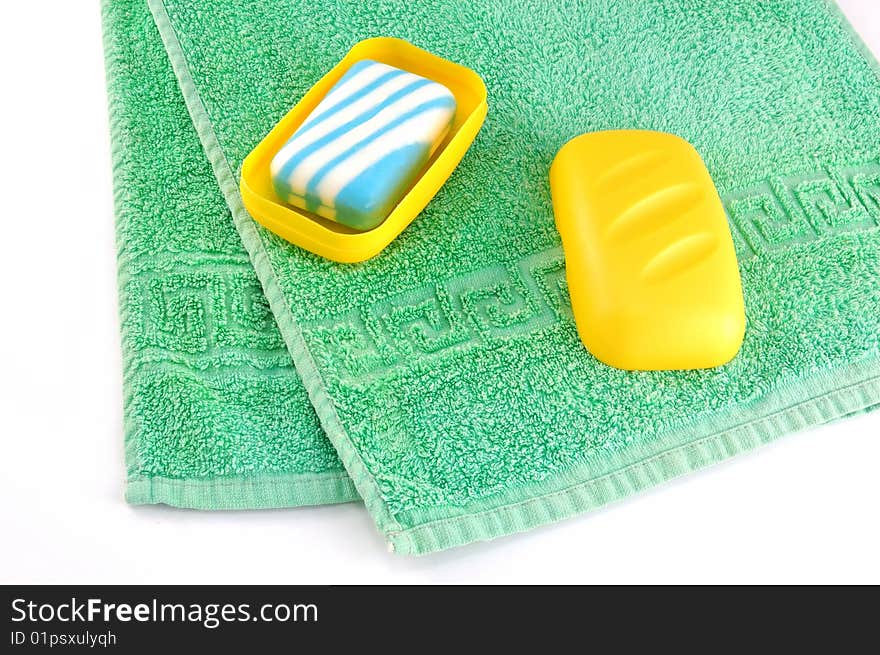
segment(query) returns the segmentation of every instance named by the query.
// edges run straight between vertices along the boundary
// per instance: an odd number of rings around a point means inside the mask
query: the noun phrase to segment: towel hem
[[[720,462],[794,432],[880,408],[880,365],[873,364],[874,376],[857,384],[833,391],[757,418],[741,425],[677,446],[613,472],[574,484],[562,489],[552,489],[553,478],[531,488],[526,499],[480,511],[478,503],[471,507],[460,508],[465,514],[423,523],[399,532],[391,532],[386,535],[397,552],[416,555],[523,531],[590,511],[675,478]]]
[[[345,473],[316,473],[312,474],[294,474],[260,475],[249,477],[222,477],[204,480],[194,479],[177,479],[160,476],[131,478],[126,483],[125,497],[127,502],[132,505],[163,504],[181,508],[207,510],[262,509],[331,504],[356,501],[360,499],[350,478]]]

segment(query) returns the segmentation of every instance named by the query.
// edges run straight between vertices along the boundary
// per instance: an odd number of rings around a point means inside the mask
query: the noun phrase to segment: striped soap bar
[[[359,230],[374,228],[384,220],[406,192],[449,130],[456,108],[454,97],[444,85],[382,63],[365,59],[353,65],[323,99],[275,156],[270,167],[274,188],[279,198],[290,204]]]

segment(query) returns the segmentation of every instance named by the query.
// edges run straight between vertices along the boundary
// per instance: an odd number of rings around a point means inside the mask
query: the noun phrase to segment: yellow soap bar
[[[576,137],[561,148],[551,167],[550,182],[556,223],[561,236],[566,262],[566,275],[578,332],[586,348],[599,360],[614,367],[631,370],[695,369],[722,365],[734,358],[742,343],[745,329],[744,303],[734,246],[723,206],[706,167],[694,147],[676,135],[648,131],[622,130],[591,133]]]

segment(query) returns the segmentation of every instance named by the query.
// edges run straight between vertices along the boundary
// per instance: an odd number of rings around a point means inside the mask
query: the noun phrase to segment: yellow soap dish
[[[380,37],[361,41],[294,106],[243,161],[240,188],[243,204],[256,221],[283,238],[309,251],[337,262],[352,263],[364,261],[378,254],[409,225],[434,196],[462,158],[481,127],[487,113],[487,91],[482,79],[471,69],[438,57],[400,39]],[[328,92],[353,64],[366,58],[411,72],[445,85],[456,98],[456,114],[448,134],[431,158],[424,172],[380,225],[367,231],[358,231],[287,204],[278,198],[273,188],[269,167],[273,157]]]

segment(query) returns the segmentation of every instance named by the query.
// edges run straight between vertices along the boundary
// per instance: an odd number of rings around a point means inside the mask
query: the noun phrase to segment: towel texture
[[[184,161],[194,169],[185,175],[170,170],[156,188],[142,190],[146,221],[176,205],[165,185],[179,190],[185,213],[203,202],[213,209],[202,228],[237,253],[236,246],[220,223],[218,187],[232,216],[322,426],[378,525],[398,552],[423,553],[528,528],[587,510],[681,474],[723,459],[791,431],[874,408],[880,403],[880,82],[877,67],[833,6],[821,0],[669,0],[631,3],[596,0],[340,1],[316,9],[312,2],[149,0],[168,58],[152,48],[138,54],[150,71],[136,74],[163,80],[162,90],[136,101],[136,84],[117,89],[144,125],[163,124],[180,114],[179,97],[167,89],[167,61],[170,60],[204,153],[195,152],[187,134],[155,139],[163,160]],[[708,165],[729,213],[742,273],[749,326],[740,356],[714,371],[629,373],[601,365],[580,346],[571,316],[548,187],[549,162],[565,141],[585,131],[632,128],[673,132],[693,143]],[[258,227],[245,212],[237,192],[238,170],[246,154],[303,93],[357,41],[378,35],[397,36],[479,72],[487,82],[490,110],[485,126],[454,174],[426,210],[380,257],[358,265],[335,264],[305,252]],[[273,405],[234,396],[241,423],[210,423],[218,442],[237,441],[234,462],[301,464],[302,444],[325,455],[310,415],[296,411],[291,369],[275,387],[261,379],[259,399],[273,395],[300,421],[282,440],[286,459],[267,456],[266,441],[243,435],[251,422],[266,427]],[[143,461],[229,474],[230,459],[222,467],[201,452],[207,441],[199,430],[195,464],[169,440],[163,450],[147,448]],[[123,178],[122,190],[157,174],[160,162]],[[164,391],[146,393],[155,424],[161,423]],[[205,415],[200,411],[168,412],[181,425]],[[161,279],[179,294],[188,287],[168,275]],[[216,184],[207,184],[202,176],[209,161]],[[233,318],[244,310],[230,302],[226,304]],[[203,259],[187,274],[206,271]]]

